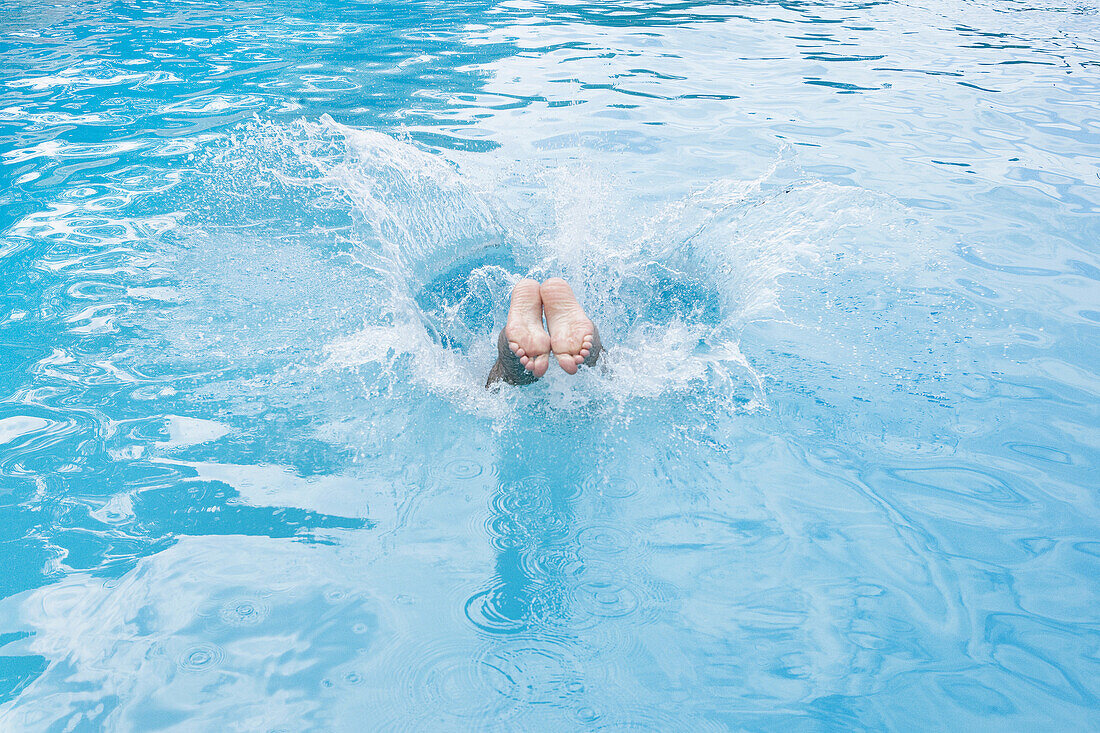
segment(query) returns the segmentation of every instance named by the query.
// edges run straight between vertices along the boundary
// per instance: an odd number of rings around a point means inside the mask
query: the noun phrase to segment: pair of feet
[[[498,340],[498,360],[489,377],[488,385],[501,380],[514,384],[527,384],[543,376],[549,367],[551,354],[566,373],[575,374],[581,365],[594,365],[601,350],[598,329],[585,313],[569,285],[562,278],[551,278],[541,284],[531,279],[523,279],[513,288],[507,323]]]

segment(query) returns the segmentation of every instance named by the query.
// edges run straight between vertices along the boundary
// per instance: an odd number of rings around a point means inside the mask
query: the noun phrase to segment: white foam
[[[797,278],[817,278],[842,258],[857,258],[862,270],[887,250],[867,246],[867,229],[888,236],[903,212],[887,198],[817,180],[802,173],[787,152],[759,178],[715,180],[683,196],[642,206],[635,188],[583,163],[533,172],[481,158],[465,167],[405,140],[336,123],[326,115],[318,122],[281,126],[254,120],[247,131],[250,146],[272,150],[271,166],[278,180],[321,206],[346,207],[353,219],[349,253],[370,275],[362,288],[360,328],[331,339],[323,348],[317,372],[356,371],[366,393],[416,401],[431,393],[461,409],[506,420],[513,411],[531,409],[531,399],[548,409],[574,409],[579,403],[623,404],[703,389],[714,409],[754,409],[768,404],[764,380],[742,349],[745,329],[753,323],[788,320],[791,284]],[[510,286],[525,273],[537,277],[563,275],[575,288],[609,347],[601,370],[568,381],[551,373],[541,388],[484,390],[484,378],[495,357],[495,333],[503,324]],[[425,313],[421,297],[433,278],[456,273],[458,263],[470,262],[467,296]],[[678,310],[654,315],[669,298],[665,287],[682,288]],[[484,261],[495,253],[516,263],[513,272]],[[474,323],[463,317],[469,305],[492,314]],[[855,252],[851,244],[858,230],[861,248]]]

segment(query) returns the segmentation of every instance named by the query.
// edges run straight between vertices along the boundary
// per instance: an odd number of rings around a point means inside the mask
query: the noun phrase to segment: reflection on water
[[[1091,490],[1097,463],[1098,183],[1096,9],[1016,3],[459,3],[353,4],[10,4],[0,10],[0,615],[0,729],[683,730],[866,728],[1086,729],[1097,717],[1098,518]],[[491,394],[482,388],[512,283],[523,275],[568,277],[611,345],[605,369]]]

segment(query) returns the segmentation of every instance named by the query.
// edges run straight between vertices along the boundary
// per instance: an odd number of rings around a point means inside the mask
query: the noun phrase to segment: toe
[[[577,363],[576,363],[572,354],[557,354],[557,358],[562,369],[569,374],[575,374],[578,370]]]
[[[542,377],[547,371],[549,363],[549,354],[543,354],[530,361],[527,368],[536,377]]]

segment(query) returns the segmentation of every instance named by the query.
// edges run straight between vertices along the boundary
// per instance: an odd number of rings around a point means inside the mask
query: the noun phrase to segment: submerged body
[[[507,323],[498,336],[498,358],[487,379],[486,387],[502,381],[515,385],[526,385],[538,380],[547,372],[552,354],[566,373],[576,374],[580,366],[594,366],[603,350],[597,327],[587,316],[568,283],[560,278],[550,278],[541,284],[531,279],[523,279],[513,288]]]

